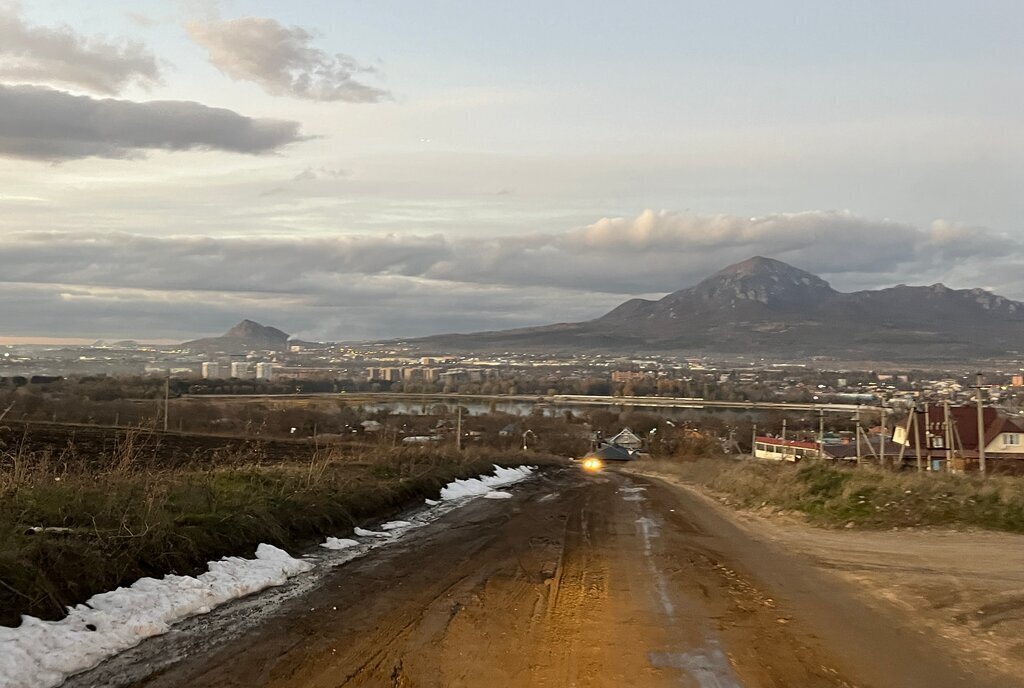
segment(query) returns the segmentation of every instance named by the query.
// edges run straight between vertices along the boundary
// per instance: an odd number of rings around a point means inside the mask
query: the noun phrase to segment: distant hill
[[[940,284],[915,287],[902,285],[886,289],[841,293],[821,278],[780,261],[758,256],[725,268],[693,286],[672,293],[659,300],[631,299],[596,320],[503,331],[435,336],[409,341],[423,350],[452,351],[525,350],[708,353],[753,355],[790,359],[821,357],[846,360],[969,361],[985,358],[1019,357],[1024,349],[1024,304],[979,289],[955,290]]]
[[[288,345],[289,335],[276,328],[262,325],[250,320],[244,320],[228,330],[223,336],[195,340],[183,343],[181,347],[197,352],[212,354],[216,353],[239,354],[251,351],[284,351]]]

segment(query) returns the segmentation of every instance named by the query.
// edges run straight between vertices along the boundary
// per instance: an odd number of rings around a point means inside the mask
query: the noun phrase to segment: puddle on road
[[[716,641],[710,640],[707,648],[686,652],[650,652],[648,656],[651,665],[657,668],[671,668],[684,671],[695,680],[700,688],[743,688],[724,652]]]
[[[646,497],[642,493],[646,491],[646,488],[642,487],[623,487],[618,489],[618,492],[623,495],[623,500],[626,501],[635,502],[646,501]]]

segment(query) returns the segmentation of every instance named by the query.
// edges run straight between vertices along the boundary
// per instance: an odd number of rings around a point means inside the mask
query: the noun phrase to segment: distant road
[[[503,395],[444,393],[430,393],[426,394],[381,392],[360,392],[354,393],[266,394],[226,395],[187,395],[191,399],[268,399],[272,398],[291,399],[337,397],[352,403],[386,403],[390,402],[437,403],[468,401],[539,404],[561,406],[619,406],[685,409],[747,409],[805,411],[835,413],[877,412],[881,407],[872,405],[825,403],[724,401],[685,397],[658,397],[640,396],[624,397],[593,395]]]

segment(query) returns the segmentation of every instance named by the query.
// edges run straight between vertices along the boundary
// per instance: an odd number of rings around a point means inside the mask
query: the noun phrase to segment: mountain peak
[[[251,320],[245,319],[230,329],[225,333],[224,337],[228,337],[248,340],[285,341],[289,338],[288,334],[276,328],[263,325]]]
[[[790,270],[797,270],[797,268],[778,260],[761,256],[754,256],[745,260],[726,267],[718,271],[717,275],[748,275],[783,272]]]
[[[253,350],[273,350],[280,351],[285,349],[290,335],[276,328],[266,326],[251,320],[246,319],[237,324],[220,337],[205,338],[183,343],[182,347],[196,351],[211,353],[242,353]]]
[[[836,293],[825,280],[781,261],[761,256],[756,256],[725,268],[707,278],[694,287],[671,295],[675,299],[685,294],[697,298],[707,304],[722,307],[734,307],[742,303],[759,303],[769,306],[805,306],[814,304]]]

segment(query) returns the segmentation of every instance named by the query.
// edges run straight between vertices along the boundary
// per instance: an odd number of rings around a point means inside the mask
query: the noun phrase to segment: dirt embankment
[[[864,521],[837,519],[832,522],[843,527],[823,528],[810,524],[823,522],[820,517],[797,509],[782,509],[768,499],[738,498],[736,493],[709,489],[708,482],[722,488],[728,481],[711,482],[707,468],[680,467],[666,462],[653,462],[633,467],[642,474],[658,478],[703,496],[704,501],[758,539],[769,541],[802,556],[823,571],[852,583],[868,605],[907,621],[912,627],[941,639],[938,651],[965,663],[987,665],[1013,677],[1024,675],[1024,534],[929,527],[896,527],[881,531],[878,516],[866,522],[871,528],[863,529]],[[941,483],[933,488],[940,498],[932,508],[945,510],[947,522],[956,522],[947,504],[963,499],[970,482],[947,488]],[[903,515],[898,522],[914,521],[916,498],[899,507]]]

